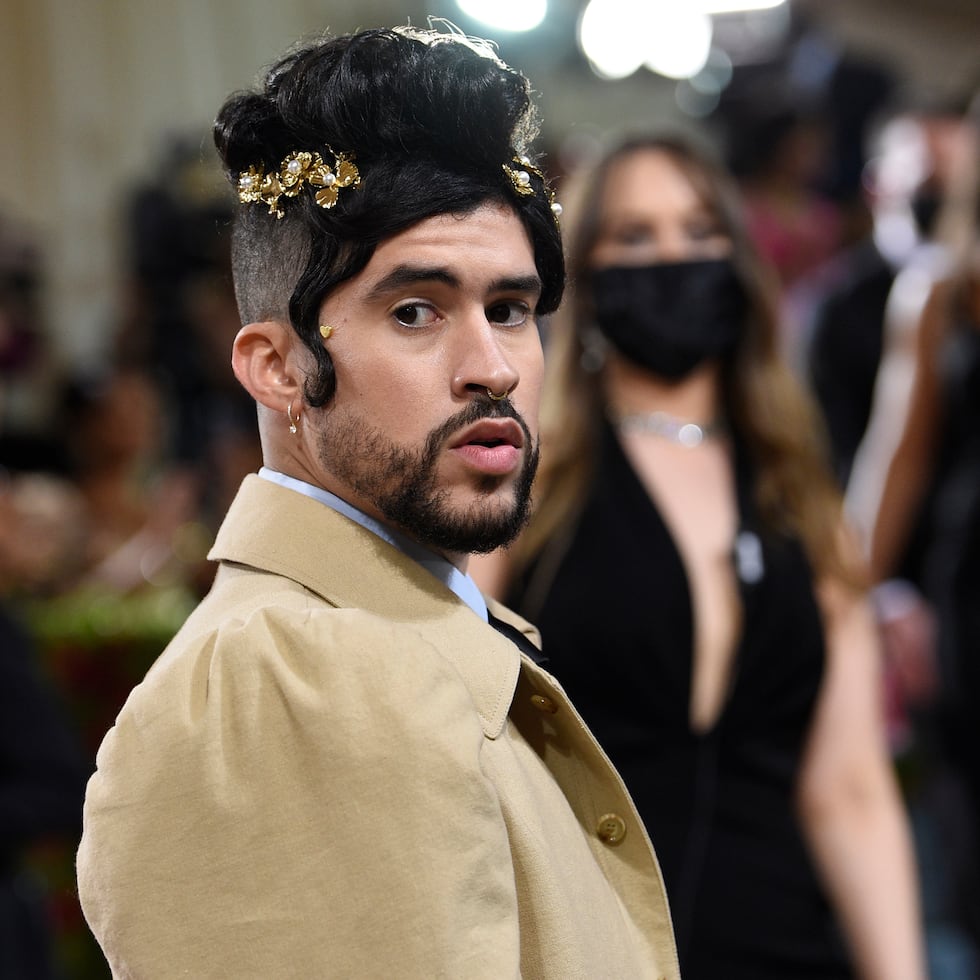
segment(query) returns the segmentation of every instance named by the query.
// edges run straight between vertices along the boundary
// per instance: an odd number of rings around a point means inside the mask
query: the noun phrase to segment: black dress
[[[953,915],[969,929],[974,943],[980,943],[980,704],[980,325],[966,320],[953,321],[940,353],[944,421],[931,488],[921,525],[921,587],[936,611],[941,690],[934,720],[939,730],[939,750],[952,767],[945,775],[958,781],[965,791],[959,826],[946,834],[951,846],[949,874],[952,882]],[[917,720],[928,736],[929,717]]]
[[[577,526],[566,540],[541,601],[528,602],[541,582],[533,567],[508,600],[540,626],[548,663],[621,773],[649,830],[666,880],[684,979],[842,978],[850,976],[836,925],[807,853],[794,812],[794,795],[801,757],[824,667],[824,639],[808,566],[798,543],[763,534],[752,519],[745,478],[739,478],[741,527],[732,556],[739,573],[745,620],[731,691],[718,723],[704,735],[693,732],[689,720],[692,656],[692,607],[685,569],[673,539],[610,430],[606,431],[597,481]],[[542,571],[556,555],[544,553],[536,569]]]
[[[955,750],[972,752],[976,769],[977,710],[980,705],[980,579],[980,326],[964,321],[954,323],[941,353],[940,367],[942,379],[945,420],[927,516],[928,545],[923,558],[923,589],[937,608],[943,684],[949,709],[960,718],[964,743],[955,745]]]

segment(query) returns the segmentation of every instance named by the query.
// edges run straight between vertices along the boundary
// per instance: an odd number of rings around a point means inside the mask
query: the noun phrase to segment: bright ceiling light
[[[514,32],[523,32],[532,30],[542,23],[547,13],[547,0],[456,0],[458,7],[467,15],[492,28]]]
[[[672,78],[687,78],[697,74],[705,66],[711,46],[712,26],[710,17],[695,6],[677,4],[675,0],[590,0],[579,22],[579,44],[595,71],[603,77],[611,79],[625,78],[644,64],[653,71]]]
[[[642,64],[657,73],[673,79],[692,79],[706,66],[711,49],[714,28],[712,14],[759,11],[783,6],[787,0],[673,0],[589,0],[580,19],[578,29],[579,46],[596,73],[607,79],[619,79],[632,75]]]
[[[787,0],[702,0],[698,5],[704,13],[713,14],[743,12],[772,9],[783,5]]]
[[[686,79],[696,75],[705,67],[710,52],[713,28],[708,14],[668,1],[650,4],[651,22],[647,39],[645,63],[648,68],[662,75],[676,79]]]
[[[578,27],[579,45],[596,73],[607,79],[619,79],[627,77],[639,69],[647,57],[644,26],[645,6],[633,0],[590,0],[582,14]]]
[[[700,0],[697,6],[707,14],[736,14],[747,13],[753,10],[771,10],[775,7],[781,7],[787,0]]]

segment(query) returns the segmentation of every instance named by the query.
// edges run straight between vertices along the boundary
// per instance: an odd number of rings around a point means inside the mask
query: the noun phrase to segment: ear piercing
[[[298,412],[294,419],[291,412],[292,404],[291,401],[287,407],[287,417],[289,421],[289,430],[291,434],[297,434],[297,425],[300,419],[300,413]]]

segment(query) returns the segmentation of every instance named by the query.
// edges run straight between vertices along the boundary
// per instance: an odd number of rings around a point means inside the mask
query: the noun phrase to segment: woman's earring
[[[334,331],[334,327],[332,325],[322,324],[319,327],[319,331],[324,340],[329,339],[332,335]]]
[[[582,347],[580,358],[580,365],[587,374],[597,374],[604,366],[606,359],[609,343],[605,336],[595,327],[588,327],[583,331],[581,339]]]
[[[300,419],[300,413],[297,414],[294,420],[291,410],[292,405],[290,401],[287,407],[287,417],[289,421],[289,429],[290,433],[295,434],[297,433],[297,424]]]

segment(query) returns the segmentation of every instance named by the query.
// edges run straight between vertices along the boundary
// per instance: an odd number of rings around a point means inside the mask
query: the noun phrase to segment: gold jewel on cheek
[[[334,327],[332,325],[322,324],[319,327],[319,331],[323,339],[325,340],[329,339],[332,335],[334,331]]]

